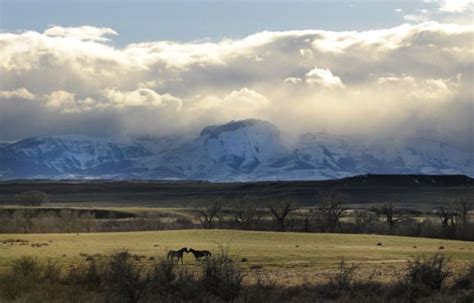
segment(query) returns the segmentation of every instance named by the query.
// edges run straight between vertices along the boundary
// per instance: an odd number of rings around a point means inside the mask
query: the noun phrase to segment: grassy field
[[[451,266],[456,272],[462,271],[474,258],[474,243],[470,242],[403,237],[368,235],[322,234],[259,232],[216,230],[182,230],[173,231],[73,234],[16,234],[0,235],[0,242],[10,239],[21,239],[29,242],[22,244],[18,243],[0,243],[0,270],[5,270],[14,259],[24,255],[35,256],[42,260],[51,259],[65,266],[85,261],[86,255],[108,254],[125,248],[134,254],[147,257],[142,260],[145,264],[150,256],[163,257],[169,249],[178,249],[184,246],[200,249],[208,249],[215,253],[219,252],[219,245],[227,247],[231,255],[248,260],[242,263],[250,279],[262,274],[290,284],[311,281],[326,280],[336,269],[338,263],[342,257],[348,262],[360,265],[360,277],[365,278],[372,275],[379,281],[390,281],[400,276],[406,265],[406,261],[417,256],[425,255],[429,256],[438,251],[440,247],[445,247],[441,251],[451,258]],[[193,269],[195,265],[191,253],[185,256],[185,265]],[[36,243],[44,243],[40,248]]]

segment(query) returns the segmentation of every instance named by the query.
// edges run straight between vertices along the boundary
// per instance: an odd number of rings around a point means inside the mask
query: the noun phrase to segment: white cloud
[[[298,77],[289,77],[284,79],[284,83],[295,84],[301,83],[302,81],[302,79]]]
[[[104,27],[100,28],[89,26],[75,27],[71,27],[53,26],[44,31],[44,35],[55,37],[65,37],[78,39],[82,40],[99,41],[107,41],[110,40],[104,36],[117,35],[119,34],[112,29]]]
[[[214,119],[211,117],[218,115],[222,117],[226,120],[239,119],[245,119],[249,117],[260,117],[264,116],[264,111],[269,110],[272,104],[265,96],[253,90],[246,88],[241,88],[243,89],[233,91],[224,96],[211,95],[203,97],[197,97],[192,100],[190,105],[188,114],[191,116],[197,115],[209,119]]]
[[[8,91],[4,91],[0,90],[0,99],[4,98],[5,99],[17,98],[29,100],[33,100],[34,99],[34,95],[24,88],[19,88],[17,89]]]
[[[70,109],[74,107],[75,100],[73,99],[75,98],[74,94],[66,91],[60,90],[59,91],[55,91],[50,94],[47,98],[47,100],[46,105],[50,107],[57,108],[64,110],[65,109],[66,110]]]
[[[385,84],[389,83],[390,84],[397,83],[401,83],[410,84],[414,85],[416,82],[415,78],[414,78],[410,76],[404,75],[401,77],[395,76],[391,76],[385,77],[387,76],[379,77],[377,81],[379,85],[380,84]]]
[[[425,22],[429,20],[429,19],[426,15],[422,14],[407,14],[409,15],[405,15],[403,18],[408,21],[421,22]]]
[[[151,89],[145,88],[140,88],[133,91],[120,91],[116,89],[106,89],[102,92],[105,98],[111,101],[113,106],[120,108],[125,107],[157,107],[172,106],[178,109],[181,107],[181,100],[169,94],[165,94],[161,95]]]
[[[474,1],[472,0],[441,0],[440,10],[443,11],[451,13],[459,13],[463,12],[472,11],[474,5]]]
[[[334,75],[333,74],[328,68],[324,69],[321,69],[317,67],[316,67],[312,69],[312,70],[305,74],[306,78],[306,83],[313,85],[315,84],[324,86],[325,87],[331,88],[335,87],[344,88],[344,86],[340,78]]]
[[[103,38],[114,30],[88,27],[70,28],[53,27],[42,33],[30,31],[18,33],[0,33],[0,71],[2,78],[0,97],[0,129],[10,129],[0,133],[0,139],[11,139],[38,134],[50,129],[68,131],[87,127],[87,132],[96,135],[113,132],[160,135],[195,130],[205,125],[252,117],[268,119],[286,129],[292,129],[295,133],[321,129],[345,133],[357,132],[369,134],[376,132],[404,133],[401,129],[440,132],[450,138],[452,133],[468,135],[468,108],[472,102],[472,82],[474,26],[438,23],[432,21],[416,24],[406,24],[386,29],[362,31],[334,31],[310,30],[256,33],[242,39],[185,43],[166,41],[133,44],[117,48]],[[20,118],[26,114],[30,117],[29,121]],[[45,121],[48,125],[33,121]]]
[[[97,101],[89,97],[82,99],[77,99],[74,93],[62,90],[57,90],[59,91],[54,91],[49,94],[41,95],[36,97],[37,101],[42,102],[50,109],[60,112],[65,113],[78,113],[85,112],[96,109],[101,106]]]

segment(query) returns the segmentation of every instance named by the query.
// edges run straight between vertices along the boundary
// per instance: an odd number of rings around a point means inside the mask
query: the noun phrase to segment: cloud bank
[[[377,136],[427,137],[448,142],[472,150],[473,92],[473,52],[474,26],[438,23],[431,21],[418,24],[406,24],[382,30],[336,32],[319,30],[310,30],[257,33],[242,39],[227,39],[217,42],[205,41],[191,42],[161,41],[131,44],[122,48],[114,47],[109,39],[117,34],[113,29],[85,26],[74,28],[54,26],[41,32],[0,33],[0,140],[12,140],[39,135],[78,133],[95,136],[136,135],[158,136],[195,133],[205,125],[226,122],[233,119],[259,118],[271,121],[290,134],[299,134],[312,131],[324,131],[370,138]],[[444,8],[458,10],[461,6]]]

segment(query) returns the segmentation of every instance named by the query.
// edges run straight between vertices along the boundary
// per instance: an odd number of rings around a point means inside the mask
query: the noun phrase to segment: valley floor
[[[466,269],[474,259],[474,242],[375,235],[363,235],[260,232],[225,230],[179,230],[169,231],[109,233],[52,234],[0,234],[0,270],[5,270],[13,261],[21,256],[34,256],[42,260],[51,259],[66,267],[86,260],[89,255],[108,254],[124,249],[135,255],[142,256],[139,262],[148,263],[151,257],[158,258],[164,257],[168,250],[184,247],[209,250],[217,254],[221,247],[228,249],[230,254],[242,261],[242,265],[247,273],[247,281],[263,276],[277,280],[288,285],[327,280],[337,269],[338,264],[342,257],[349,264],[353,263],[359,265],[358,278],[365,279],[371,277],[379,281],[388,282],[399,278],[406,267],[406,262],[418,256],[430,256],[439,251],[450,258],[450,266],[454,272],[459,273]],[[191,253],[184,256],[186,267],[192,269],[196,266]]]

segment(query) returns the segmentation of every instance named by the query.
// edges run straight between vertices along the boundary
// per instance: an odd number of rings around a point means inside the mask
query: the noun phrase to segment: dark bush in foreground
[[[422,285],[427,287],[432,290],[440,290],[445,280],[450,274],[447,268],[448,260],[444,255],[438,253],[433,256],[429,258],[417,258],[414,262],[410,262],[407,274],[407,277],[412,285]]]
[[[234,301],[238,296],[241,290],[243,277],[244,277],[242,269],[241,269],[238,260],[230,258],[224,249],[222,249],[220,254],[211,258],[205,263],[201,280],[203,287],[208,291],[217,297],[227,302]]]
[[[443,254],[437,253],[431,257],[427,257],[417,258],[413,261],[409,262],[407,271],[405,277],[399,282],[394,285],[391,293],[393,297],[403,297],[412,300],[419,298],[426,297],[435,292],[441,290],[446,280],[451,274],[447,266],[449,261]]]
[[[125,251],[116,253],[108,257],[92,256],[85,264],[63,271],[53,262],[40,263],[36,259],[27,257],[18,259],[8,271],[0,275],[0,302],[85,302],[89,303],[116,302],[296,302],[459,302],[472,302],[474,298],[473,282],[474,272],[473,267],[452,282],[452,287],[447,288],[444,282],[448,274],[445,257],[439,254],[432,257],[413,261],[408,268],[405,281],[389,285],[371,281],[357,281],[357,267],[341,261],[339,269],[328,283],[310,284],[288,287],[272,280],[260,278],[254,284],[242,284],[244,274],[237,259],[232,259],[223,250],[207,262],[198,267],[197,271],[191,272],[185,267],[163,260],[156,261],[146,267],[134,256]]]

